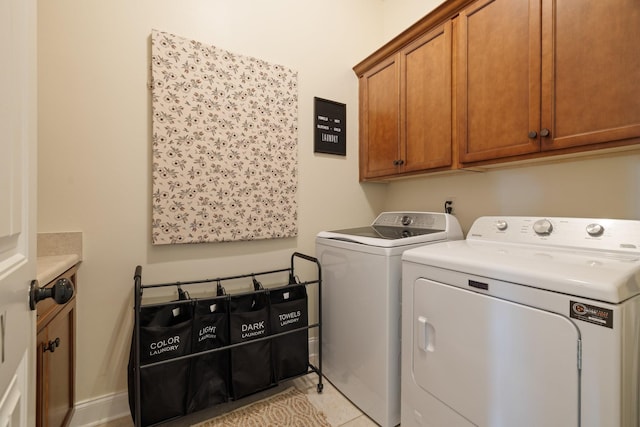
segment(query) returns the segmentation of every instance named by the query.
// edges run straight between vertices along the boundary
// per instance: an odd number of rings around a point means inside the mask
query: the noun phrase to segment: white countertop
[[[80,256],[76,254],[67,254],[63,255],[41,256],[37,257],[37,279],[40,286],[44,286],[53,280],[58,276],[76,264],[81,260]]]

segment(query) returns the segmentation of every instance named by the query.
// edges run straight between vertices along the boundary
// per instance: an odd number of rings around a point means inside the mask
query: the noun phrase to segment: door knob
[[[63,304],[69,301],[74,296],[74,287],[70,280],[66,278],[61,278],[56,281],[52,287],[48,288],[40,288],[37,280],[33,280],[30,285],[29,298],[30,309],[35,310],[38,302],[47,298],[53,298],[57,304]]]

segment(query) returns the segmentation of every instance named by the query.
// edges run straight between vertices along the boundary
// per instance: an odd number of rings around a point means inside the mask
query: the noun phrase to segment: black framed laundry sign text
[[[315,125],[314,152],[341,155],[346,156],[346,104],[336,102],[316,97],[314,97],[314,113],[315,117],[314,122]]]

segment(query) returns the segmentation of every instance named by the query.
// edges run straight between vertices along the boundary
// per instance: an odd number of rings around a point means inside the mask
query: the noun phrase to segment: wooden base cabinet
[[[75,393],[75,335],[76,313],[76,300],[75,295],[65,305],[57,305],[50,299],[44,300],[38,303],[37,364],[37,399],[36,427],[64,427],[68,426],[74,411]],[[77,292],[76,275],[77,267],[74,267],[57,278],[65,277],[71,280]]]

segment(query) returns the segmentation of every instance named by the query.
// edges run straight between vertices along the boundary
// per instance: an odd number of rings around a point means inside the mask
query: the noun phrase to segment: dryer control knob
[[[508,224],[507,221],[503,220],[497,220],[495,224],[496,228],[500,231],[503,231],[507,229],[508,228]]]
[[[404,215],[401,219],[401,222],[403,226],[408,226],[412,224],[413,223],[413,219],[409,216],[408,215]]]
[[[534,232],[539,235],[544,236],[550,235],[553,230],[553,226],[549,220],[545,219],[541,219],[541,220],[536,221],[533,226]]]
[[[593,237],[597,237],[602,235],[604,231],[604,227],[602,225],[595,223],[587,224],[586,231],[589,235]]]

